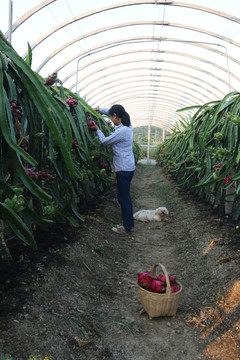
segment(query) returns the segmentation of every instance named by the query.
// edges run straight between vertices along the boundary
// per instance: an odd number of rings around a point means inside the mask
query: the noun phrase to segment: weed
[[[29,360],[53,360],[53,357],[50,355],[42,357],[41,355],[36,355],[36,351],[34,351],[30,356],[28,359]],[[14,358],[9,354],[5,354],[7,355],[1,355],[1,356],[0,360],[14,360]]]
[[[45,291],[47,293],[56,293],[56,290],[54,289],[46,288]]]
[[[211,279],[211,273],[210,266],[207,266],[207,273],[206,278],[209,283]]]
[[[12,356],[9,354],[5,354],[7,355],[1,355],[1,360],[13,360]]]
[[[179,254],[181,254],[189,251],[189,248],[179,243],[176,243],[177,250]]]
[[[58,250],[57,253],[61,256],[65,255],[65,250]]]
[[[158,181],[154,186],[155,196],[158,198],[162,205],[163,203],[168,204],[167,207],[169,209],[174,208],[178,205],[180,204],[180,200],[176,198],[178,197],[173,196],[172,185],[165,182],[159,182],[159,179],[157,179]]]
[[[30,356],[28,359],[29,360],[53,360],[53,357],[50,355],[43,357],[40,355],[36,355],[36,351],[34,351]]]
[[[216,301],[219,302],[221,298],[221,290],[222,289],[218,288],[216,296]]]
[[[97,254],[105,255],[104,247],[105,246],[101,244],[97,246],[97,247],[93,249],[93,251],[99,253]]]

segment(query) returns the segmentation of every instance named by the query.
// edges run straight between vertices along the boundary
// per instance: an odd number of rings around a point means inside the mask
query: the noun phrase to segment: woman
[[[107,138],[95,123],[91,128],[91,129],[95,130],[100,141],[104,145],[111,145],[113,149],[113,164],[117,180],[117,190],[118,200],[120,204],[123,225],[114,227],[111,230],[119,234],[129,233],[134,224],[132,202],[130,195],[130,184],[134,174],[135,166],[135,161],[132,146],[132,126],[130,120],[129,114],[127,113],[122,105],[116,104],[109,109],[103,108],[95,108],[95,110],[102,114],[108,115],[115,126],[114,130]]]

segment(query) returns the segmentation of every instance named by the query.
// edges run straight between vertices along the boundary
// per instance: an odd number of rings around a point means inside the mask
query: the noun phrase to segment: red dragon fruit
[[[161,280],[153,279],[151,285],[151,291],[159,293],[163,292],[162,291],[162,282],[160,281]]]
[[[176,275],[175,274],[171,274],[170,276],[169,274],[169,279],[170,283],[175,283],[176,281]]]
[[[224,185],[226,185],[232,181],[232,178],[230,177],[226,177],[224,180]]]
[[[103,169],[107,169],[108,168],[108,164],[103,162],[100,164],[100,168]]]
[[[169,278],[170,284],[175,284],[176,280],[176,276],[175,274],[171,274],[170,276],[169,274]],[[163,275],[161,275],[157,276],[157,279],[161,281],[165,284],[166,284],[166,277],[164,273]]]
[[[75,149],[79,147],[78,143],[76,139],[73,139],[72,142],[72,149]]]
[[[139,274],[138,275],[138,284],[142,287],[146,289],[149,289],[151,286],[152,280],[153,280],[149,273],[150,272],[144,272]]]
[[[66,101],[70,108],[71,108],[78,104],[78,101],[76,99],[70,98],[66,98]]]
[[[53,73],[47,77],[46,82],[45,80],[45,85],[51,86],[56,82],[57,78],[57,73],[55,72]]]
[[[30,178],[36,179],[36,172],[31,168],[24,167],[27,174]]]
[[[178,292],[180,289],[180,287],[176,285],[171,285],[171,292],[174,293]]]
[[[165,274],[161,275],[158,275],[156,279],[164,283],[166,283],[166,278]]]
[[[21,118],[22,114],[23,113],[22,108],[21,106],[17,106],[17,103],[15,99],[14,99],[10,101],[9,102],[11,110],[11,112],[14,117]]]
[[[165,274],[159,275],[155,278],[151,277],[149,272],[138,273],[138,285],[152,292],[164,294],[166,291],[167,287],[166,278]],[[177,282],[176,280],[176,276],[175,274],[171,274],[170,276],[169,274],[169,280],[172,294],[177,292],[180,291],[180,287]]]
[[[94,126],[95,122],[92,120],[88,120],[87,124],[89,127]]]

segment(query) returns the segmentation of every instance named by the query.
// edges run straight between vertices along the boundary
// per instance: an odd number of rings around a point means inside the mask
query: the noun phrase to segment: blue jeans
[[[130,186],[134,173],[134,171],[118,171],[120,172],[116,172],[117,182],[117,194],[119,203],[121,207],[121,212],[123,224],[123,225],[128,233],[134,225],[133,213],[132,202],[130,195]]]

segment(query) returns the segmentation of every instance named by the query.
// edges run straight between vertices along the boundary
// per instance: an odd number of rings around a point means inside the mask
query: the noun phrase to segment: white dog
[[[168,211],[167,208],[163,207],[160,207],[155,210],[140,210],[133,214],[134,219],[144,222],[155,221],[166,221],[166,215],[168,215]]]

